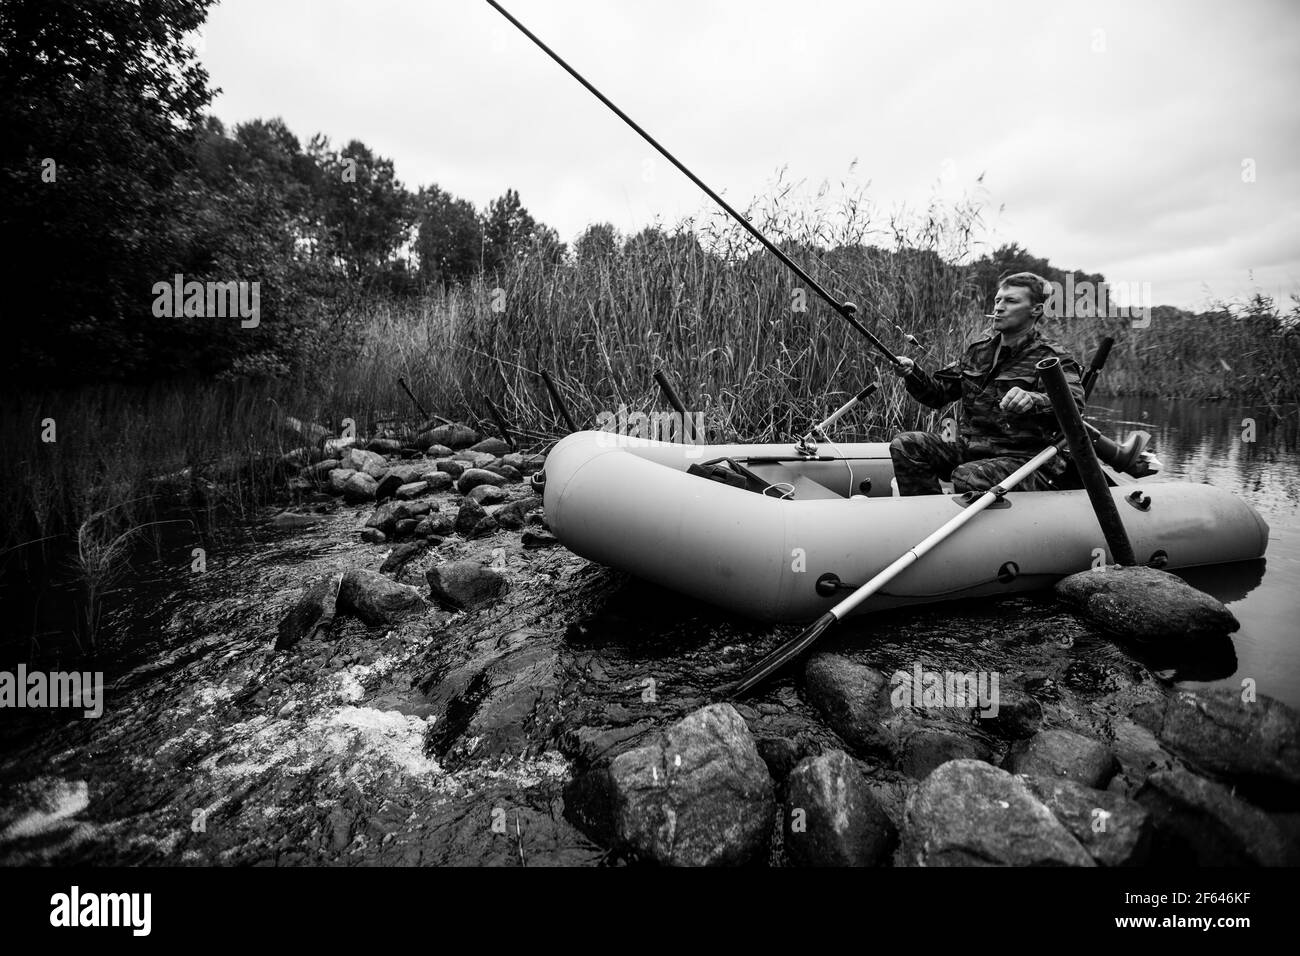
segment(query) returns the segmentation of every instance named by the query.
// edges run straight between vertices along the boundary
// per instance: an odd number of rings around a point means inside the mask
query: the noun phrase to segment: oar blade
[[[734,683],[726,686],[720,693],[721,700],[735,701],[796,658],[821,637],[839,619],[831,612],[827,612],[792,640],[780,645],[747,671]]]

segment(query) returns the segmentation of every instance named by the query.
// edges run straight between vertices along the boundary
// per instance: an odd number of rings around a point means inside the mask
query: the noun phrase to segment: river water
[[[1265,560],[1179,572],[1190,583],[1224,602],[1241,623],[1241,629],[1230,637],[1236,661],[1226,656],[1200,673],[1185,675],[1154,662],[1152,669],[1178,687],[1241,686],[1243,680],[1254,679],[1258,691],[1300,709],[1300,563],[1300,414],[1296,407],[1246,407],[1225,403],[1202,404],[1184,400],[1102,397],[1090,405],[1092,419],[1116,438],[1138,428],[1150,432],[1165,475],[1174,479],[1208,483],[1230,491],[1249,502],[1271,527]]]

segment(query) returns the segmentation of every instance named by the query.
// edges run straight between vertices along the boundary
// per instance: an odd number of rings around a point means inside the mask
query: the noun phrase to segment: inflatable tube
[[[829,572],[851,587],[862,584],[965,507],[959,495],[896,497],[891,493],[892,465],[884,443],[839,444],[835,460],[800,461],[790,445],[703,445],[673,444],[584,430],[561,439],[546,460],[543,490],[548,525],[559,541],[578,555],[749,617],[779,622],[807,621],[818,617],[850,592],[818,593],[817,581]],[[857,609],[863,611],[952,599],[1004,594],[1045,587],[1110,555],[1085,491],[1010,492]],[[1173,569],[1257,559],[1265,553],[1269,527],[1245,501],[1210,485],[1154,480],[1111,488],[1138,560]],[[691,465],[723,457],[741,460],[775,486],[763,495],[686,472]],[[794,498],[779,498],[788,485],[795,487]]]

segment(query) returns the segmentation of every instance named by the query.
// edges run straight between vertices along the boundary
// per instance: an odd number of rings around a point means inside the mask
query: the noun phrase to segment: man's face
[[[993,312],[994,316],[993,328],[1007,338],[1013,338],[1026,332],[1034,322],[1040,310],[1031,304],[1029,290],[1020,286],[1001,286],[996,293]]]

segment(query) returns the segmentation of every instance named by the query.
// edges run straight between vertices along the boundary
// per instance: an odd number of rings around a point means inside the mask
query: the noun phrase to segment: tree
[[[504,195],[490,202],[483,221],[484,245],[484,270],[497,270],[507,262],[519,256],[531,240],[537,223],[522,205],[518,192],[508,188]]]
[[[178,173],[188,166],[201,112],[214,94],[184,37],[202,25],[212,0],[7,0],[0,7],[0,172],[6,199],[0,203],[0,233],[21,239],[4,258],[9,381],[45,380],[57,370],[61,377],[133,373],[149,362],[154,339],[165,332],[150,315],[151,283],[167,276],[175,244],[176,211],[182,197],[172,188]]]
[[[619,252],[619,236],[612,224],[608,223],[591,224],[575,242],[575,253],[579,262],[597,262],[610,260]]]
[[[483,253],[483,226],[472,204],[466,200],[458,199],[436,186],[421,189],[416,199],[418,214],[418,232],[415,249],[419,257],[421,278],[426,283],[447,283],[463,281],[478,271]]]

